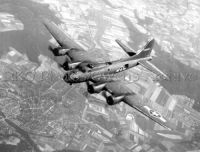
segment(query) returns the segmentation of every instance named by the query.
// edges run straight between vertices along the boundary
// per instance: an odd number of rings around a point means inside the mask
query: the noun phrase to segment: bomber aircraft
[[[161,114],[155,111],[146,105],[142,104],[142,97],[133,92],[129,83],[125,84],[124,81],[114,81],[105,79],[101,80],[98,78],[101,78],[103,74],[107,75],[121,72],[139,64],[145,67],[145,65],[151,58],[150,54],[154,43],[154,39],[150,40],[139,53],[135,53],[119,41],[117,42],[127,53],[130,57],[129,58],[121,59],[116,61],[101,63],[97,63],[96,59],[92,56],[79,45],[69,37],[53,22],[46,19],[42,22],[60,46],[56,48],[49,48],[55,56],[62,59],[61,61],[57,60],[58,64],[66,70],[66,73],[64,77],[64,80],[69,83],[75,83],[86,82],[88,89],[88,93],[102,93],[106,100],[109,105],[114,105],[123,102],[127,104],[135,109],[155,122],[166,128],[170,129],[168,122]],[[155,73],[156,69],[151,69],[151,66],[148,66],[147,69]]]

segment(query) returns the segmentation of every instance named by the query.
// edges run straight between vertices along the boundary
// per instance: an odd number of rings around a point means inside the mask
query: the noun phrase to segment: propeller
[[[54,56],[60,56],[59,50],[63,49],[60,47],[54,47],[50,45],[48,47],[48,50],[52,52]]]

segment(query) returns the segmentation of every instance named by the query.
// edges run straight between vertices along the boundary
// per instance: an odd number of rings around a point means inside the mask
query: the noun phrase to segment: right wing
[[[51,34],[62,48],[66,49],[70,49],[74,48],[80,50],[85,50],[73,40],[64,33],[64,31],[63,31],[53,22],[47,19],[44,19],[43,22],[44,25]]]
[[[58,43],[60,46],[61,47],[54,48],[50,47],[49,49],[51,50],[55,57],[55,61],[62,67],[67,70],[71,68],[80,67],[80,68],[82,71],[86,71],[92,68],[100,60],[102,56],[101,55],[99,52],[91,51],[86,51],[79,45],[73,40],[65,34],[63,30],[62,30],[53,22],[47,19],[44,19],[43,22],[44,25]]]

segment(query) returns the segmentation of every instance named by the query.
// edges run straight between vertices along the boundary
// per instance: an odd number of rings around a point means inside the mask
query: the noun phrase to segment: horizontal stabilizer
[[[131,49],[120,41],[121,40],[117,39],[115,40],[118,45],[130,56],[133,56],[137,53],[135,51]]]
[[[161,76],[161,78],[168,80],[169,80],[169,77],[154,65],[151,63],[147,61],[140,61],[139,64],[148,70],[159,76]]]

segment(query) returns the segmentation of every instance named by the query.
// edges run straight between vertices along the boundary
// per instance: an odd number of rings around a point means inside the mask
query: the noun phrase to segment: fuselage
[[[102,66],[92,69],[86,72],[81,72],[80,70],[76,69],[69,71],[65,74],[64,79],[66,82],[71,83],[79,83],[91,80],[100,78],[106,76],[110,74],[115,74],[124,71],[133,67],[137,65],[139,61],[148,60],[152,59],[150,58],[152,57],[146,57],[148,58],[144,58],[133,60],[125,61],[121,62],[117,62],[113,63],[111,61],[110,65],[106,65],[102,67]],[[106,80],[106,77],[105,78]]]

